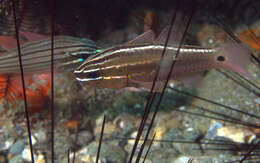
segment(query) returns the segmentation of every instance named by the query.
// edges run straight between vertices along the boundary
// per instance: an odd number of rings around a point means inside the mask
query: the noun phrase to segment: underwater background
[[[152,29],[160,31],[170,23],[177,4],[181,6],[176,13],[180,15],[192,15],[191,24],[185,37],[184,44],[206,47],[215,47],[232,42],[234,37],[251,47],[254,57],[259,58],[260,42],[260,2],[252,0],[238,1],[232,0],[228,1],[222,0],[177,1],[119,0],[112,1],[104,0],[79,0],[75,1],[61,0],[50,1],[38,0],[14,0],[19,30],[32,33],[31,38],[36,37],[32,34],[51,36],[52,32],[56,35],[65,35],[79,38],[88,44],[90,39],[101,49],[125,43],[143,33],[146,24],[153,20]],[[259,61],[252,59],[247,68],[253,79],[247,79],[237,74],[221,70],[212,70],[205,73],[201,85],[197,87],[180,87],[172,88],[171,83],[165,92],[149,136],[151,140],[155,134],[153,143],[150,148],[151,141],[146,142],[140,161],[150,163],[198,163],[237,162],[260,162],[258,141],[260,116],[260,76]],[[38,163],[51,162],[52,155],[51,146],[52,132],[55,136],[55,162],[62,162],[90,163],[96,161],[104,114],[106,119],[99,158],[99,162],[106,163],[121,163],[129,161],[135,140],[149,96],[149,91],[142,91],[134,92],[126,90],[116,90],[92,87],[87,85],[81,85],[75,78],[72,72],[73,67],[60,71],[55,72],[54,85],[55,129],[51,131],[51,78],[44,72],[31,73],[25,72],[24,76],[33,76],[26,83],[28,106],[30,116],[34,161]],[[0,162],[18,163],[31,162],[31,157],[24,108],[23,91],[19,74],[17,78],[6,80],[0,76],[1,97],[0,110]],[[16,39],[12,5],[12,0],[0,0],[0,56],[5,55],[7,50],[3,45],[16,45]],[[144,125],[144,130],[132,162],[136,160],[157,104],[159,97],[159,92],[151,108],[151,112],[148,116],[148,120]],[[20,37],[21,41],[31,41],[25,37]],[[14,40],[7,42],[8,38],[14,38]],[[6,96],[12,94],[12,98]]]

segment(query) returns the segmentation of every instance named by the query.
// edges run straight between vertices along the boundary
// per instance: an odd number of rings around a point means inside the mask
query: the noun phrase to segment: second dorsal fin
[[[182,33],[182,29],[178,26],[175,25],[171,28],[170,26],[166,26],[161,32],[159,35],[154,41],[155,44],[165,44],[167,37],[169,33],[170,32],[171,32],[169,37],[168,44],[169,45],[178,45],[179,41],[180,41],[181,37],[180,33]]]
[[[149,43],[153,43],[153,42],[155,38],[155,33],[151,30],[149,30],[147,31],[142,34],[138,36],[134,39],[126,43],[127,45],[131,44],[129,45],[135,45]]]
[[[155,44],[163,44],[163,46],[166,42],[168,34],[169,36],[168,45],[173,46],[179,45],[182,38],[184,34],[185,29],[187,22],[184,17],[180,15],[178,17],[177,14],[172,25],[169,25],[165,27],[154,41]]]

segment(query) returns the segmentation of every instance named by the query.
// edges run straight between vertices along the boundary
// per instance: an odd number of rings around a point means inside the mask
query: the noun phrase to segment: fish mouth
[[[96,73],[95,75],[95,72],[90,73],[78,72],[74,71],[74,75],[76,76],[76,80],[82,82],[97,81],[103,79],[103,77],[99,76],[98,77]]]
[[[253,79],[253,76],[250,74],[249,73],[246,69],[245,67],[241,67],[233,64],[229,64],[227,65],[228,69],[230,69],[235,72],[244,76],[248,77],[249,79]]]
[[[101,76],[99,69],[100,70],[98,67],[97,69],[85,70],[83,69],[79,70],[75,70],[74,73],[75,77],[76,75],[76,80],[83,82],[96,81],[100,80],[104,77]]]

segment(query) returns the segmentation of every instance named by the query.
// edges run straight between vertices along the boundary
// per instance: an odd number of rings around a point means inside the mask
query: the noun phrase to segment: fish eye
[[[218,61],[222,62],[225,61],[225,57],[223,56],[218,56],[217,58],[217,62]]]
[[[80,58],[81,56],[81,59],[85,60],[89,57],[89,53],[81,53]]]
[[[87,78],[96,78],[100,77],[99,73],[97,72],[91,72],[87,74]]]

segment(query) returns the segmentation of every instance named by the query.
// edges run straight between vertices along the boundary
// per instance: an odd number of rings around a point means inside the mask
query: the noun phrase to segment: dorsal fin
[[[184,17],[178,16],[176,16],[175,19],[174,24],[173,22],[172,26],[169,25],[164,28],[159,35],[155,40],[154,43],[157,44],[165,44],[167,37],[170,31],[169,41],[168,39],[168,45],[179,45],[182,37],[183,37],[184,32],[186,25],[185,26],[186,22],[184,19]]]
[[[153,42],[155,38],[155,33],[151,30],[149,30],[145,32],[137,37],[133,40],[130,41],[125,44],[127,45],[135,45],[147,43],[153,43]]]
[[[169,38],[168,45],[178,45],[179,42],[181,38],[179,37],[182,35],[178,34],[182,32],[181,31],[180,27],[179,27],[175,25],[171,28],[170,26],[166,26],[155,40],[154,43],[157,44],[165,44],[167,37],[169,33],[170,32],[171,32]]]

